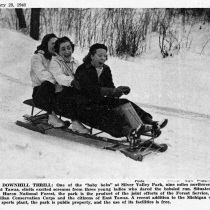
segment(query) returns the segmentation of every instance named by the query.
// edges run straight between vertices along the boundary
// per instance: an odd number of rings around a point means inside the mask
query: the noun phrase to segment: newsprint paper
[[[103,209],[155,209],[204,210],[210,207],[210,145],[209,141],[210,105],[210,16],[209,1],[199,0],[186,2],[177,0],[169,1],[160,0],[156,1],[136,0],[123,1],[117,0],[20,0],[0,0],[0,129],[0,210],[28,210]],[[97,43],[105,44],[108,48],[106,64],[110,67],[115,86],[129,86],[131,92],[127,95],[121,96],[133,102],[152,115],[154,120],[168,119],[168,124],[162,129],[162,133],[154,142],[161,144],[166,144],[168,149],[164,152],[152,152],[143,156],[143,160],[139,161],[110,146],[107,142],[86,138],[82,136],[67,133],[59,129],[51,129],[44,134],[22,127],[17,126],[16,121],[22,119],[23,114],[31,114],[31,107],[23,104],[24,100],[31,98],[33,89],[30,76],[31,59],[44,36],[53,32],[57,37],[68,36],[75,45],[72,56],[82,65],[82,60],[88,53],[91,45]],[[32,38],[32,10],[38,13],[40,22],[33,25],[39,24],[38,39]],[[20,24],[20,20],[17,16],[19,11],[25,19],[25,26]]]

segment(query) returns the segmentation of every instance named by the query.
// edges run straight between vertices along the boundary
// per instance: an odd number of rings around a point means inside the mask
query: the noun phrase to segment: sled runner
[[[42,107],[35,106],[32,99],[27,99],[23,103],[32,107],[31,115],[24,115],[23,117],[26,121],[17,121],[16,124],[22,127],[28,128],[28,129],[39,132],[43,134],[48,130],[53,129],[58,129],[70,133],[85,137],[86,138],[92,139],[108,143],[106,144],[108,145],[103,148],[114,151],[119,151],[128,157],[134,160],[138,161],[142,161],[144,156],[151,154],[153,152],[165,152],[168,148],[166,144],[158,144],[153,141],[158,137],[151,132],[142,133],[140,137],[136,138],[135,128],[130,131],[129,135],[125,136],[125,139],[121,140],[116,139],[112,138],[108,138],[100,136],[101,132],[102,133],[106,131],[102,131],[94,133],[94,129],[91,126],[90,134],[80,134],[72,131],[69,127],[71,123],[68,121],[64,121],[65,126],[60,128],[54,128],[48,124],[48,115]],[[135,119],[134,115],[133,117],[129,118],[130,123],[137,124],[138,119]],[[61,117],[69,119],[71,118],[67,115],[62,115],[57,112],[55,113]],[[125,126],[121,129],[127,131],[128,127],[125,122]],[[35,115],[35,108],[39,110]],[[124,108],[130,104],[126,104]],[[115,109],[119,112],[119,108]],[[123,114],[123,117],[127,119]]]

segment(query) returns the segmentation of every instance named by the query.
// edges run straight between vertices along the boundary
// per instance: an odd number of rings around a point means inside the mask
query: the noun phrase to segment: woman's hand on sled
[[[120,86],[117,88],[121,89],[122,93],[126,95],[128,95],[130,93],[131,89],[127,86]]]
[[[73,79],[71,83],[71,86],[79,90],[81,90],[81,87],[78,81],[74,79]]]

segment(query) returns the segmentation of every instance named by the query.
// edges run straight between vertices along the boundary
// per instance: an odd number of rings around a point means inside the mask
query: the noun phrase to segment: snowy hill
[[[164,59],[152,50],[142,57],[127,61],[116,58],[109,58],[107,63],[112,69],[115,85],[127,85],[131,87],[131,92],[127,97],[153,115],[155,119],[169,118],[169,123],[158,140],[159,143],[163,142],[168,144],[169,148],[165,153],[148,156],[143,162],[136,162],[117,152],[108,151],[101,149],[97,142],[72,135],[68,135],[59,131],[51,131],[45,135],[16,126],[14,121],[22,119],[22,115],[30,112],[30,107],[21,103],[26,99],[31,98],[32,90],[29,74],[30,68],[30,60],[36,47],[40,43],[18,32],[6,29],[0,29],[0,46],[1,50],[0,57],[0,96],[0,158],[5,161],[0,162],[1,173],[0,178],[45,178],[49,179],[56,178],[140,178],[157,179],[162,178],[173,179],[184,179],[209,178],[210,172],[210,155],[209,151],[210,145],[209,137],[210,129],[210,96],[210,73],[209,69],[210,63],[209,51],[210,46],[207,46],[203,55],[198,54],[199,50],[194,46],[192,51],[183,51],[178,55]],[[76,49],[73,56],[81,62],[86,52]],[[200,50],[201,45],[197,45]]]

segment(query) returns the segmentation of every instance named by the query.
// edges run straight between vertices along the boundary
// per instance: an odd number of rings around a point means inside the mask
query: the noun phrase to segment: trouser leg
[[[147,114],[145,111],[140,108],[136,106],[137,112],[134,108],[134,113],[129,113],[133,116],[128,117],[126,112],[125,114],[122,108],[119,113],[115,108],[120,106],[131,102],[126,99],[105,98],[98,104],[93,104],[89,106],[88,107],[82,116],[82,122],[83,122],[93,127],[108,133],[116,137],[120,137],[128,135],[131,127],[135,124],[140,125],[136,121],[136,120],[140,122],[141,120],[137,120],[137,118],[135,118],[135,112],[137,117],[139,115],[142,116],[146,116]]]
[[[65,115],[69,117],[72,120],[79,120],[79,109],[80,107],[78,105],[77,100],[79,96],[79,95],[77,96],[78,93],[77,92],[74,88],[70,87],[64,87],[62,91],[60,92],[55,94],[55,108],[61,115]]]
[[[140,117],[143,122],[143,123],[148,124],[152,124],[153,122],[152,117],[153,119],[152,115],[145,111],[134,103],[132,102],[131,101],[132,106],[133,106],[137,113]]]
[[[55,93],[55,85],[51,83],[48,81],[44,81],[40,86],[34,87],[33,93],[32,96],[33,100],[35,104],[36,105],[41,107],[46,110],[49,114],[52,113],[54,101]]]
[[[143,123],[148,124],[152,124],[153,120],[152,119],[152,115],[145,111],[134,103],[126,99],[107,98],[104,98],[102,102],[102,104],[104,104],[109,105],[109,106],[114,108],[114,107],[122,105],[127,103],[131,103],[133,107],[143,122]]]

